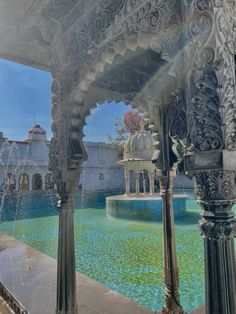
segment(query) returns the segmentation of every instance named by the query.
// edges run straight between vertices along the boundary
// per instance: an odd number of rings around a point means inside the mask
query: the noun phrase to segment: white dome
[[[140,130],[140,131],[129,137],[124,146],[124,160],[131,160],[135,159],[146,160],[151,160],[153,156],[154,150],[153,144],[154,142],[153,138],[150,132],[143,129]]]

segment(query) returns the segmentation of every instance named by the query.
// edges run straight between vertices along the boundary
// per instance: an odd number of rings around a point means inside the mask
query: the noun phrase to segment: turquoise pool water
[[[163,281],[162,258],[162,223],[155,223],[125,220],[107,217],[105,209],[87,208],[75,210],[75,231],[76,265],[78,270],[102,284],[117,291],[144,306],[153,310],[160,310],[163,304]],[[188,211],[183,217],[176,220],[176,235],[179,267],[181,303],[186,311],[192,310],[204,302],[204,288],[203,247],[197,223],[199,219],[199,210],[195,201],[189,199],[187,203]],[[0,230],[55,258],[57,254],[57,241],[58,215],[2,222]]]

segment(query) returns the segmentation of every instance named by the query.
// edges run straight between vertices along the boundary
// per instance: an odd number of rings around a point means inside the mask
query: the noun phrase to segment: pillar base
[[[56,309],[55,314],[78,314],[78,306],[77,306],[71,310],[66,311],[68,310],[59,311],[57,310]]]
[[[181,307],[175,307],[177,308],[170,310],[171,309],[166,309],[165,307],[163,308],[161,313],[164,314],[185,314],[185,313]]]

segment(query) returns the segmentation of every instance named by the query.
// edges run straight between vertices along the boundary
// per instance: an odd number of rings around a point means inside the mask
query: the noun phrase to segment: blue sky
[[[50,113],[51,109],[51,93],[50,89],[51,83],[51,77],[50,73],[33,68],[0,59],[0,129],[8,139],[21,140],[26,139],[28,130],[36,123],[37,123],[47,130],[49,139],[51,135],[50,125],[51,121]],[[108,104],[100,105],[93,110],[93,114],[86,119],[87,125],[84,129],[86,135],[85,140],[92,141],[107,141],[108,134],[113,135],[115,131],[114,124],[116,118],[123,117],[124,112],[129,108],[122,103],[117,104],[112,103]]]

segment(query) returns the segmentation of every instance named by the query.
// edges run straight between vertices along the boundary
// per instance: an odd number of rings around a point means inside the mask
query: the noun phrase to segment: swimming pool
[[[125,220],[107,217],[105,209],[87,208],[75,210],[75,231],[76,267],[80,272],[108,287],[115,290],[133,300],[152,310],[160,310],[163,304],[163,278],[162,255],[162,223],[156,223]],[[186,311],[190,311],[202,304],[204,300],[204,276],[203,253],[203,244],[197,224],[199,218],[198,207],[195,201],[188,199],[187,204],[188,211],[183,217],[176,220],[176,234],[180,280],[181,303]],[[36,218],[2,222],[0,230],[53,257],[57,258],[57,240],[58,216],[49,216]]]

